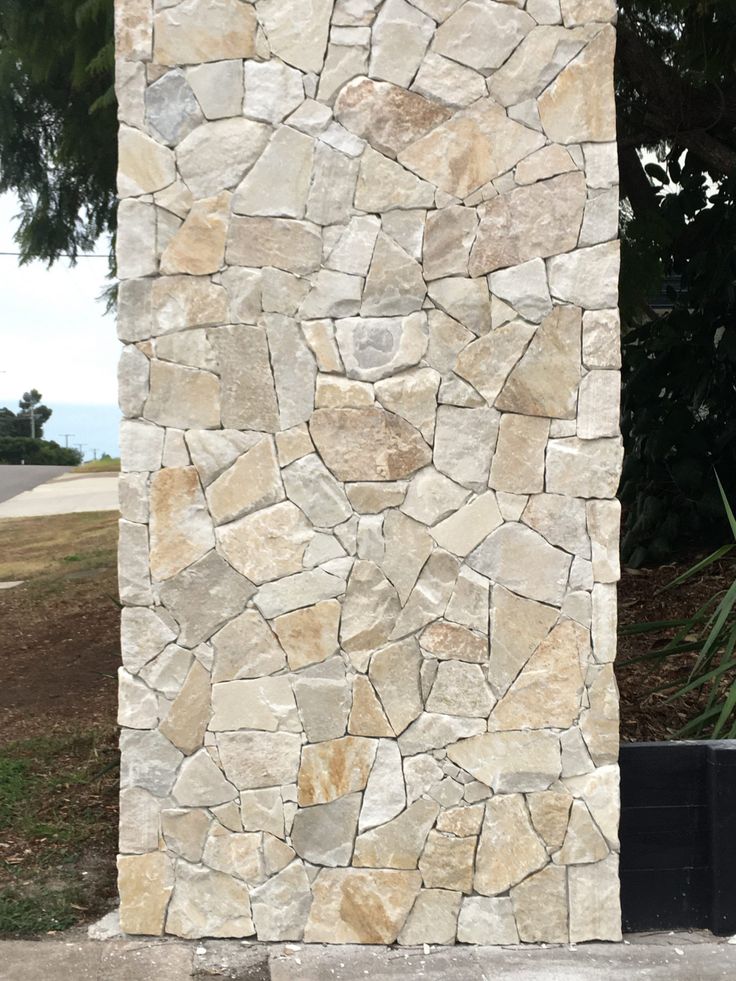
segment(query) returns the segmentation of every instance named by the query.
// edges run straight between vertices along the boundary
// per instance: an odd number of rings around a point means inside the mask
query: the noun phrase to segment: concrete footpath
[[[308,946],[297,944],[254,944],[231,941],[186,942],[133,939],[88,940],[83,931],[76,931],[41,941],[3,942],[0,946],[0,981],[219,981],[378,981],[568,981],[734,981],[736,977],[736,946],[703,933],[628,936],[624,945],[596,944],[557,948],[389,948]]]
[[[82,474],[70,472],[18,494],[0,503],[0,518],[14,518],[98,511],[110,511],[118,509],[118,473]],[[14,468],[22,470],[27,468]]]

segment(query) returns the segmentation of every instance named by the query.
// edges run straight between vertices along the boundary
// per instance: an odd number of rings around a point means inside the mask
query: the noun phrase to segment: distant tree
[[[65,253],[73,257],[91,250],[101,235],[114,232],[117,121],[114,82],[113,0],[2,0],[0,7],[0,192],[13,190],[20,199],[20,220],[15,237],[23,263],[39,257],[52,263]]]
[[[41,439],[43,435],[43,426],[51,416],[54,411],[41,403],[42,395],[36,388],[24,393],[18,404],[20,411],[17,415],[18,425],[17,435],[26,435],[33,439]]]
[[[60,446],[57,442],[25,437],[10,437],[0,436],[0,464],[16,464],[37,465],[76,466],[82,462],[82,455],[78,450]]]

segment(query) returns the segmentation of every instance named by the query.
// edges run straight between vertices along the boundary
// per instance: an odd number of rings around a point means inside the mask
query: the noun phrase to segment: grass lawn
[[[120,472],[120,458],[110,458],[112,459],[97,460],[89,461],[78,466],[73,469],[72,473],[97,473]]]
[[[0,877],[0,936],[33,936],[66,928],[103,914],[114,905],[118,770],[115,719],[115,674],[119,659],[119,614],[116,575],[117,513],[98,513],[52,517],[0,520],[0,580],[27,580],[22,587],[0,592]]]

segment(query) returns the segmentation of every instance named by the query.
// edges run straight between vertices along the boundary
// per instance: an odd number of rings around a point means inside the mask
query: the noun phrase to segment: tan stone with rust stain
[[[439,659],[455,659],[479,664],[483,664],[488,656],[488,640],[487,636],[476,634],[466,627],[445,621],[439,620],[427,627],[421,635],[420,642],[423,649]]]
[[[486,804],[486,814],[476,859],[475,890],[484,895],[500,895],[548,863],[547,851],[531,825],[523,796],[514,794],[495,797]]]
[[[390,737],[395,735],[371,683],[364,675],[357,675],[353,681],[353,701],[348,723],[348,732],[353,735],[372,737]]]
[[[414,427],[400,417],[374,407],[361,409],[320,409],[314,412],[309,425],[312,438],[325,463],[338,479],[344,481],[393,481],[408,476],[431,461],[431,450]]]
[[[527,801],[533,825],[548,847],[553,848],[561,847],[567,831],[572,803],[572,795],[564,791],[553,790],[528,795]]]
[[[179,749],[186,754],[191,754],[202,746],[205,732],[210,713],[211,684],[209,672],[195,659],[180,692],[174,701],[166,717],[159,727],[161,732]]]
[[[324,661],[338,650],[338,631],[342,606],[337,600],[327,600],[313,606],[299,609],[276,618],[272,623],[273,629],[287,656],[290,669],[295,670]]]
[[[192,467],[180,468],[169,468],[159,471],[152,476],[150,487],[150,558],[152,575],[159,580],[169,579],[205,555],[214,545],[214,534],[196,469]]]
[[[174,7],[169,7],[158,12],[154,20],[154,63],[162,65],[198,64],[205,62],[233,59],[252,58],[256,53],[256,35],[257,21],[254,8],[237,0],[185,0]]]
[[[304,747],[298,777],[298,801],[301,807],[325,803],[365,788],[376,753],[377,742],[366,738],[347,736]]]
[[[165,915],[174,884],[173,871],[170,858],[163,852],[154,852],[141,855],[118,856],[118,885],[121,901],[121,929],[127,934],[159,935],[163,932]]]
[[[431,830],[419,866],[425,888],[439,888],[470,893],[473,888],[474,865],[476,841],[474,837],[451,837]]]
[[[301,571],[304,551],[313,534],[304,514],[291,502],[286,501],[251,514],[218,528],[217,533],[219,547],[225,557],[235,569],[254,583],[259,584]]]
[[[161,257],[161,273],[166,274],[177,274],[204,275],[217,272],[223,265],[231,196],[227,191],[216,196],[195,202],[181,227],[168,244]]]
[[[267,436],[246,452],[207,488],[206,495],[208,504],[215,523],[221,524],[268,505],[275,504],[284,499],[285,495],[273,441]]]
[[[359,836],[356,841],[353,865],[361,867],[409,869],[416,869],[428,835],[439,811],[439,805],[435,802],[422,798],[415,801],[404,811],[392,820]]]
[[[337,870],[326,869],[319,874],[313,885],[314,897],[303,938],[308,942],[337,943],[389,944],[395,941],[413,905],[421,884],[421,876],[418,872],[406,871],[353,869]]]

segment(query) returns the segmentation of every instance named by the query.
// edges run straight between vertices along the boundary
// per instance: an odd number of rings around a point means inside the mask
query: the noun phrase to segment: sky
[[[84,444],[85,458],[92,458],[94,450],[118,455],[118,423],[116,370],[120,347],[116,337],[114,315],[105,315],[105,303],[98,298],[107,284],[107,259],[81,258],[75,268],[62,259],[49,271],[44,263],[36,262],[20,267],[16,257],[0,255],[0,405],[15,409],[23,392],[35,386],[43,395],[43,402],[55,411],[43,435],[64,445],[63,433],[73,434],[68,445]],[[0,252],[17,252],[12,235],[17,225],[13,218],[20,208],[11,194],[0,195]],[[96,252],[106,253],[106,245],[102,243]]]

